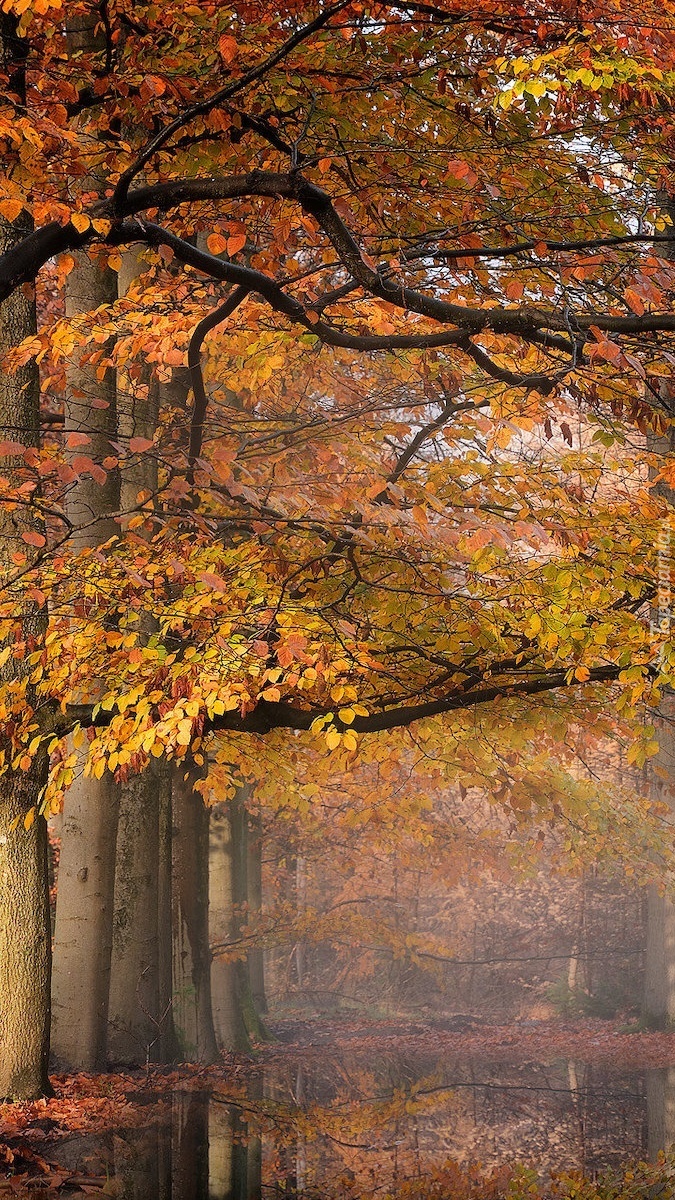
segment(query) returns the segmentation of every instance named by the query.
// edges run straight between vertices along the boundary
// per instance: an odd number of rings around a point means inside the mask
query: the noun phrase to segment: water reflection
[[[675,1069],[628,1075],[601,1066],[562,1061],[553,1065],[476,1063],[412,1055],[380,1055],[375,1061],[336,1056],[300,1063],[285,1059],[273,1067],[253,1067],[245,1086],[215,1079],[211,1091],[175,1090],[141,1130],[116,1131],[105,1145],[97,1139],[98,1173],[115,1175],[115,1194],[127,1200],[254,1200],[264,1197],[371,1197],[409,1187],[417,1180],[431,1179],[450,1161],[464,1168],[477,1163],[486,1171],[519,1161],[533,1165],[540,1171],[580,1170],[587,1174],[666,1149],[675,1138]]]

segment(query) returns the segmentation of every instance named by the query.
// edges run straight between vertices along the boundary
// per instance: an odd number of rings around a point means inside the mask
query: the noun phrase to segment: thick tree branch
[[[409,726],[416,721],[493,702],[501,698],[530,696],[560,689],[586,686],[570,676],[569,668],[544,672],[536,678],[517,679],[463,692],[453,692],[443,697],[415,704],[396,706],[364,716],[357,716],[347,728],[365,734]],[[236,709],[205,722],[204,732],[227,730],[235,732],[265,734],[279,728],[307,731],[316,719],[326,715],[328,709],[302,710],[283,700],[277,703],[260,700],[255,709],[242,717]],[[66,734],[78,723],[84,727],[104,727],[110,723],[113,713],[101,710],[93,718],[93,705],[67,705],[65,712],[57,723],[57,733]],[[625,668],[613,664],[608,666],[591,668],[587,683],[614,682]],[[334,723],[340,728],[341,722],[337,718]]]
[[[368,265],[354,236],[338,215],[328,194],[296,172],[286,173],[254,171],[246,175],[183,180],[134,189],[121,205],[122,214],[133,215],[151,208],[166,210],[187,202],[228,200],[256,196],[293,200],[317,222],[330,241],[340,261],[367,294],[382,299],[402,311],[415,313],[444,325],[455,326],[445,343],[442,334],[360,338],[298,316],[303,306],[287,297],[275,307],[308,327],[329,344],[358,350],[412,348],[452,344],[452,340],[486,331],[515,336],[541,344],[545,335],[569,334],[570,326],[583,335],[593,326],[604,332],[631,335],[653,332],[675,332],[675,313],[653,312],[623,316],[605,312],[570,313],[534,304],[511,308],[479,308],[454,303],[411,289]],[[99,238],[93,228],[80,233],[72,226],[53,223],[31,234],[0,259],[0,303],[21,283],[32,280],[48,259],[64,251],[79,248]],[[283,294],[278,285],[267,277],[233,263],[221,263],[220,274],[213,266],[217,259],[205,255],[199,270],[209,263],[206,273],[231,283],[244,284],[269,299],[273,292],[278,300]],[[117,222],[103,240],[110,246],[134,241],[183,247],[185,243],[157,225]],[[111,217],[111,201],[102,201],[90,210],[93,217]],[[191,261],[184,250],[180,261]]]

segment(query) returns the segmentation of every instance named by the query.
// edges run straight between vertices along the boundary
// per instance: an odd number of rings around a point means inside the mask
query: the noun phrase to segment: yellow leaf
[[[186,746],[190,744],[192,737],[192,721],[188,719],[182,719],[179,723],[176,738],[179,745]]]
[[[71,222],[72,224],[78,232],[83,233],[90,227],[90,218],[83,213],[74,213],[71,217]]]
[[[579,682],[583,682],[587,681],[590,677],[590,673],[589,669],[585,666],[581,665],[576,668],[574,672],[574,676]]]
[[[33,805],[24,816],[24,826],[26,830],[30,830],[30,829],[34,823],[36,814],[36,809]]]
[[[338,714],[340,719],[344,724],[348,725],[352,723],[356,714],[354,709],[350,707],[340,709]]]
[[[526,623],[525,628],[526,635],[529,637],[534,637],[541,631],[542,625],[542,621],[537,613],[531,615]]]
[[[340,733],[334,728],[330,728],[326,734],[326,743],[329,750],[333,750],[339,746],[342,739]]]

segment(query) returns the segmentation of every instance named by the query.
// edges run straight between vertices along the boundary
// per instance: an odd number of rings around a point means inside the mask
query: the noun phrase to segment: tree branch
[[[190,432],[188,455],[188,483],[193,484],[194,466],[201,452],[204,422],[208,403],[208,399],[204,385],[201,367],[201,349],[206,335],[233,313],[248,294],[248,289],[239,285],[222,304],[198,323],[190,341],[188,351],[188,366],[192,384],[194,403]]]
[[[515,680],[460,692],[453,692],[444,697],[415,704],[397,706],[365,716],[356,716],[350,725],[343,727],[338,718],[334,722],[338,727],[365,734],[409,726],[419,720],[455,711],[466,710],[504,698],[529,696],[560,689],[586,686],[573,678],[569,680],[570,668],[545,672],[536,679]],[[235,732],[265,734],[279,728],[307,731],[316,719],[326,715],[328,709],[302,710],[283,700],[277,703],[260,699],[255,709],[243,716],[235,710],[205,721],[204,732],[227,730]],[[114,713],[101,710],[93,717],[93,705],[73,704],[67,706],[61,721],[57,721],[57,733],[64,736],[78,723],[84,727],[106,727],[110,722]],[[591,668],[587,683],[614,682],[625,667],[613,665]]]

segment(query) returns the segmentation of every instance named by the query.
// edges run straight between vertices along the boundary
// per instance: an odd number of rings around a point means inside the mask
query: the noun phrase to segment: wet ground
[[[316,1022],[309,1025],[280,1024],[278,1045],[263,1049],[255,1061],[233,1059],[224,1067],[114,1076],[56,1078],[57,1099],[30,1106],[0,1106],[5,1159],[0,1161],[0,1194],[55,1196],[112,1195],[129,1200],[258,1200],[274,1196],[343,1197],[432,1197],[517,1195],[507,1178],[517,1164],[524,1166],[523,1189],[548,1188],[551,1173],[578,1172],[589,1178],[639,1159],[654,1159],[675,1140],[675,1036],[621,1032],[604,1022],[556,1023],[495,1029],[473,1021],[447,1026]]]

